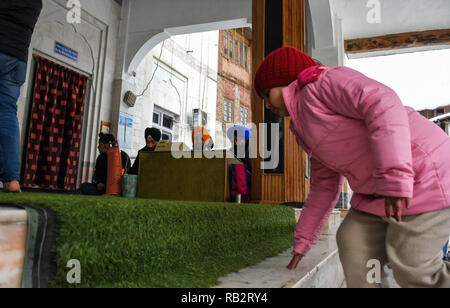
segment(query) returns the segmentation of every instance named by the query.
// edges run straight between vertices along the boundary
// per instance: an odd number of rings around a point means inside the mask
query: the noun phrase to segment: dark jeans
[[[27,64],[26,63],[8,55],[0,53],[0,181],[5,182],[9,182],[15,180],[19,180],[19,148],[20,136],[19,125],[17,117],[17,101],[20,95],[20,89],[25,81]]]
[[[92,183],[83,183],[80,187],[80,192],[84,195],[98,196],[101,195],[105,194],[105,190],[101,191],[98,190],[97,185],[98,184]]]

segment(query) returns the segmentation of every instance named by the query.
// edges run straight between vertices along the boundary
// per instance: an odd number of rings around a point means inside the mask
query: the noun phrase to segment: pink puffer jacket
[[[354,209],[379,216],[385,216],[384,200],[373,196],[391,196],[412,198],[411,208],[402,212],[407,216],[441,210],[450,206],[450,138],[437,126],[412,109],[404,106],[394,91],[388,87],[365,76],[357,71],[344,67],[325,68],[316,80],[309,80],[313,68],[301,74],[299,79],[283,90],[283,96],[292,119],[291,128],[297,138],[298,142],[311,158],[312,181],[310,194],[295,232],[295,251],[304,255],[315,245],[340,195],[344,176],[347,178],[354,193],[351,203]],[[306,85],[302,84],[306,78]]]

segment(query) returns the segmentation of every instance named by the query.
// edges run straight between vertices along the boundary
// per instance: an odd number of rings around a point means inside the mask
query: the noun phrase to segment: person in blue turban
[[[227,134],[228,139],[232,142],[232,147],[230,150],[234,155],[237,158],[241,161],[246,165],[248,170],[251,171],[251,164],[249,146],[252,135],[252,131],[248,128],[240,125],[235,125],[228,129]]]

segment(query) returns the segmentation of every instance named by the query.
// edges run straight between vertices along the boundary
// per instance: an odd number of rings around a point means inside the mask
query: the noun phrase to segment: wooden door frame
[[[295,142],[292,142],[295,138],[289,128],[289,125],[285,125],[285,142],[289,139],[292,148],[287,149],[285,143],[285,155],[284,159],[285,169],[284,174],[280,175],[265,175],[261,167],[262,160],[261,157],[252,160],[252,201],[260,203],[282,203],[288,201],[304,202],[306,199],[306,188],[307,182],[304,178],[305,154]],[[291,46],[306,51],[307,47],[307,0],[283,0],[283,46]],[[264,59],[265,53],[265,45],[266,13],[265,0],[253,0],[252,67],[252,79],[254,80],[256,70]],[[251,94],[252,102],[252,119],[255,124],[264,123],[264,107],[262,101],[253,89]],[[285,124],[290,121],[287,117]],[[296,200],[291,200],[294,195]],[[300,182],[298,172],[300,172]]]

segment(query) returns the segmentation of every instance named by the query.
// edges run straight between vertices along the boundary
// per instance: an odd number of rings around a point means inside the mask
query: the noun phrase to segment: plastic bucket
[[[138,176],[136,175],[122,175],[122,196],[126,198],[136,198],[137,194]]]

